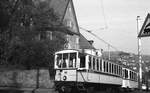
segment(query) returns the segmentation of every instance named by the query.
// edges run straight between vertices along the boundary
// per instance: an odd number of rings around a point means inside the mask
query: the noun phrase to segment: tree
[[[29,69],[32,68],[36,68],[48,66],[53,66],[53,56],[54,52],[63,49],[64,44],[67,42],[65,38],[65,33],[70,34],[68,28],[63,25],[58,16],[54,13],[53,9],[49,8],[49,4],[48,6],[49,1],[47,0],[46,1],[40,0],[42,1],[36,0],[1,0],[0,3],[1,6],[0,11],[1,17],[4,21],[0,21],[0,31],[1,31],[0,35],[5,36],[4,38],[0,37],[2,42],[4,42],[4,44],[0,46],[1,50],[4,50],[1,53],[6,61],[4,63],[8,65],[17,65],[21,66],[26,67]],[[51,40],[46,38],[42,39],[39,37],[43,34],[46,35],[45,33],[49,31],[52,32],[55,38]]]

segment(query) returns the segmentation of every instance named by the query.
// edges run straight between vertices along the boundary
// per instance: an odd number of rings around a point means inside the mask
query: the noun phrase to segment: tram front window
[[[61,68],[62,60],[62,54],[58,54],[55,56],[57,56],[56,60],[56,64],[57,68]]]
[[[74,68],[76,67],[75,63],[76,65],[76,53],[70,53],[70,56],[69,67]]]
[[[76,53],[64,53],[60,54],[55,55],[57,56],[56,59],[56,67],[59,68],[75,68],[76,66]]]
[[[68,53],[64,53],[63,55],[62,68],[68,68],[69,61],[68,58]]]

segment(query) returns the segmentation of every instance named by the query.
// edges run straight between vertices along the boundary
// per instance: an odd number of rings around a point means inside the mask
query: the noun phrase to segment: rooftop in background
[[[95,47],[91,45],[85,37],[81,34],[80,33],[79,45],[80,45],[80,49],[95,49]]]

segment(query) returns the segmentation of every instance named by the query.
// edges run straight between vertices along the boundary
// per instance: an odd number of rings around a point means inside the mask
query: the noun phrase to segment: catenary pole
[[[138,80],[140,92],[142,89],[142,62],[141,49],[141,37],[137,37],[138,41],[138,65],[139,63],[138,69],[139,71]],[[140,16],[137,16],[137,36],[139,33],[139,24]]]

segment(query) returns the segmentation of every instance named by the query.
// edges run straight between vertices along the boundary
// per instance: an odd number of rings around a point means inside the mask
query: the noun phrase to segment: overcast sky
[[[150,0],[73,0],[79,26],[93,31],[93,33],[97,35],[101,38],[108,42],[119,50],[126,52],[137,53],[137,24],[136,17],[139,16],[141,17],[140,24],[142,25],[148,12],[150,12]],[[85,31],[81,30],[80,31],[87,39],[91,40],[91,39],[95,41],[95,44],[94,42],[95,47],[99,49],[101,48],[107,51],[108,49],[107,45],[103,43],[99,40],[90,34]],[[150,37],[146,38],[142,38],[142,54],[150,54]],[[112,49],[110,50],[115,50],[113,49]],[[104,28],[106,29],[101,29]]]

